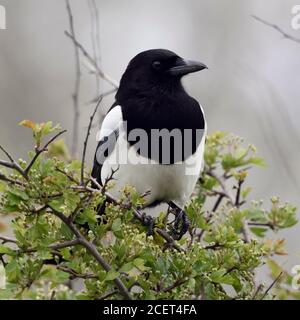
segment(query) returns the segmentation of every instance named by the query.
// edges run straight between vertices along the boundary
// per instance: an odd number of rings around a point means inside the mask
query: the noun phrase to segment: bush
[[[246,182],[251,166],[264,166],[264,161],[256,155],[256,149],[252,146],[244,147],[241,139],[230,134],[217,132],[207,137],[205,156],[205,167],[194,194],[186,208],[191,224],[188,234],[178,241],[172,238],[173,225],[169,217],[176,213],[171,211],[161,212],[156,220],[152,236],[147,236],[148,227],[143,224],[145,218],[142,212],[143,197],[139,197],[133,188],[129,186],[122,191],[122,197],[118,200],[109,195],[110,180],[104,188],[93,188],[89,171],[77,160],[70,161],[68,152],[62,140],[55,140],[63,133],[58,126],[53,127],[51,122],[44,124],[36,124],[26,120],[21,124],[32,129],[36,147],[29,154],[30,159],[28,163],[22,160],[16,161],[3,149],[10,161],[0,161],[1,166],[11,169],[10,173],[2,169],[0,177],[1,198],[0,211],[2,215],[12,215],[11,225],[15,238],[0,237],[0,299],[202,299],[255,299],[300,297],[290,287],[291,277],[271,259],[276,254],[284,254],[284,239],[269,241],[266,237],[268,230],[275,232],[296,225],[296,208],[289,204],[281,204],[277,197],[273,197],[265,210],[261,201],[246,201],[251,189]],[[273,283],[268,289],[255,281],[255,270],[267,262],[271,268]],[[105,215],[98,215],[98,207],[106,203]],[[42,147],[44,140],[50,133],[55,136]]]

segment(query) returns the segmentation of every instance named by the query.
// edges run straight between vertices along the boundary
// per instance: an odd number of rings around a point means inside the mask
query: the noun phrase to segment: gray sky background
[[[300,206],[299,194],[300,186],[300,147],[299,111],[300,95],[300,45],[285,39],[278,33],[251,18],[252,13],[276,24],[300,39],[300,32],[291,28],[291,8],[296,4],[295,0],[254,0],[248,1],[224,0],[97,0],[100,16],[101,56],[104,71],[118,81],[130,59],[140,51],[151,48],[167,48],[186,58],[200,60],[209,66],[209,71],[189,76],[184,82],[189,92],[201,102],[206,114],[209,131],[222,130],[233,132],[245,138],[245,141],[255,144],[268,164],[267,168],[253,171],[248,183],[253,187],[252,199],[267,199],[274,194]],[[17,126],[18,122],[24,119],[39,121],[51,120],[69,130],[67,137],[69,144],[72,125],[72,104],[71,95],[74,84],[74,55],[72,43],[64,36],[64,30],[69,28],[64,0],[0,0],[0,4],[7,8],[7,31],[0,30],[0,142],[9,148],[15,156],[26,157],[26,152],[32,145],[30,132]],[[77,38],[91,51],[91,25],[89,8],[86,0],[70,0],[74,13]],[[80,138],[82,142],[92,108],[85,103],[95,96],[95,79],[84,71],[80,100],[82,116]],[[288,238],[290,256],[281,260],[288,268],[300,261],[299,226],[281,235]],[[88,156],[91,164],[96,143],[95,139],[91,139]],[[113,103],[113,97],[105,99],[103,112]],[[109,87],[103,83],[103,90]]]

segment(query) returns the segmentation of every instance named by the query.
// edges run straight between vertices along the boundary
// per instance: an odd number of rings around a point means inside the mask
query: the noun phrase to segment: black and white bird
[[[162,49],[154,49],[140,53],[131,60],[121,80],[120,85],[115,97],[115,102],[105,117],[98,135],[98,144],[95,156],[92,175],[102,186],[114,170],[114,185],[110,190],[116,197],[120,196],[120,191],[127,185],[135,187],[139,194],[147,193],[146,199],[146,206],[154,206],[162,202],[166,202],[174,208],[179,208],[184,215],[183,209],[194,189],[202,169],[206,129],[204,113],[200,104],[186,92],[181,82],[182,76],[208,68],[205,64],[193,61],[185,60],[171,51]],[[182,230],[181,235],[187,231],[187,225]]]

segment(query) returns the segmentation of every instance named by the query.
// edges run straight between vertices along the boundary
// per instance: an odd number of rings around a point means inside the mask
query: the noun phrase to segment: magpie
[[[179,232],[178,239],[188,230],[189,222],[183,210],[195,187],[203,165],[203,160],[205,137],[207,128],[204,113],[200,104],[186,92],[181,82],[182,76],[208,68],[202,63],[183,59],[172,51],[161,49],[153,49],[139,53],[129,63],[126,70],[121,79],[119,88],[115,96],[115,101],[105,117],[97,137],[98,143],[95,155],[92,176],[102,187],[113,174],[114,183],[110,191],[116,197],[120,196],[120,191],[127,185],[134,186],[138,193],[145,196],[145,207],[153,207],[164,202],[177,211],[179,219],[183,222],[182,228]],[[176,220],[177,228],[180,220]]]

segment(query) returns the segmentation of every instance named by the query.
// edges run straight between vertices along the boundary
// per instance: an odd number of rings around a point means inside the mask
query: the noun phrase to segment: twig
[[[81,71],[80,62],[79,49],[75,42],[73,40],[75,52],[75,71],[76,69],[75,85],[74,92],[72,96],[73,100],[74,110],[73,129],[72,146],[72,155],[76,157],[78,145],[79,122],[80,115],[79,102],[79,98],[81,79]],[[70,32],[73,37],[73,39],[75,39],[75,35],[74,20],[69,0],[66,0],[66,5],[69,18]]]
[[[79,182],[73,177],[65,171],[56,166],[55,170],[56,168],[56,172],[57,171],[62,174],[66,176],[71,182],[78,184]]]
[[[239,178],[237,189],[236,197],[235,201],[235,205],[236,207],[240,207],[241,203],[240,201],[240,197],[241,193],[242,185],[244,182],[244,180],[240,179]]]
[[[248,221],[244,218],[242,222],[242,232],[244,236],[244,240],[246,243],[250,243],[251,241],[251,232],[249,228]]]
[[[206,171],[207,174],[217,180],[217,181],[221,187],[223,192],[221,194],[220,192],[220,196],[222,194],[228,198],[232,206],[233,205],[234,207],[235,201],[231,193],[227,190],[227,186],[226,186],[225,182],[222,177],[220,177],[211,169],[210,169]]]
[[[5,154],[12,163],[14,162],[14,161],[13,157],[9,154],[9,152],[2,147],[1,145],[0,148]]]
[[[252,15],[252,17],[263,24],[268,26],[272,28],[278,32],[286,39],[288,39],[298,43],[300,43],[300,39],[293,36],[285,32],[285,31],[275,24],[273,24],[255,15]]]
[[[17,243],[17,240],[9,237],[4,236],[0,236],[0,240],[4,243]]]
[[[50,300],[55,300],[56,291],[54,289],[51,294]]]
[[[65,223],[65,224],[77,238],[79,244],[86,248],[87,251],[89,251],[103,268],[106,272],[108,272],[112,269],[110,265],[105,261],[98,251],[94,244],[89,242],[80,232],[75,225],[71,222],[69,220],[64,214],[56,210],[49,205],[48,207],[51,209],[53,214],[58,217],[61,221]],[[125,286],[118,276],[114,281],[123,297],[129,300],[133,299]]]
[[[98,67],[100,67],[100,38],[99,31],[100,27],[99,22],[99,14],[97,6],[95,0],[89,0],[88,3],[91,16],[91,39],[93,50],[93,56],[94,60]],[[96,95],[98,95],[100,86],[100,78],[99,73],[95,73],[96,87]]]
[[[45,144],[44,147],[36,149],[36,151],[35,155],[27,167],[24,171],[25,176],[28,177],[29,172],[36,161],[41,154],[47,150],[48,146],[52,143],[60,136],[66,132],[67,132],[67,130],[63,130],[58,133]]]
[[[176,280],[173,284],[168,287],[163,289],[162,292],[166,293],[171,291],[176,288],[180,286],[188,281],[188,279],[184,278],[186,279],[180,279]]]
[[[141,222],[143,222],[143,214],[141,213],[135,208],[130,204],[126,205],[123,204],[118,200],[108,193],[106,191],[105,195],[107,199],[116,205],[120,205],[119,206],[127,209],[132,210],[135,217],[137,219]],[[164,230],[156,227],[155,230],[162,238],[164,238],[169,246],[172,247],[178,251],[180,251],[184,252],[185,250],[178,245],[177,244],[173,238]],[[85,188],[91,192],[98,192],[102,194],[102,189],[101,185],[97,182],[97,180],[92,177],[91,176],[91,181],[96,185],[98,189],[94,189],[87,186]]]
[[[78,42],[74,36],[67,31],[65,31],[65,35],[70,38],[79,49],[82,53],[87,59],[95,69],[96,72],[107,82],[117,89],[118,87],[118,83],[105,73],[101,70],[94,60],[84,47]]]
[[[85,161],[87,146],[89,138],[91,131],[92,124],[98,109],[102,101],[103,97],[101,96],[100,96],[93,113],[90,118],[90,120],[86,136],[84,143],[84,146],[82,155],[81,174],[81,185],[84,185],[84,173]]]
[[[100,94],[100,95],[88,102],[88,104],[95,103],[100,99],[101,96],[103,98],[116,92],[117,89],[115,88],[112,89],[107,91]]]
[[[98,276],[94,274],[90,273],[83,274],[79,273],[72,269],[67,267],[61,266],[57,266],[57,269],[69,274],[73,277],[70,278],[76,279],[74,278],[91,279],[98,279]]]
[[[222,194],[220,194],[212,209],[212,212],[215,212],[218,208],[222,201],[224,197],[224,195]]]
[[[255,299],[259,293],[262,289],[263,288],[263,284],[259,284],[256,289],[254,294],[251,300],[255,300]]]
[[[107,189],[109,182],[114,181],[112,180],[116,180],[114,178],[115,172],[116,174],[119,169],[119,165],[116,169],[111,168],[111,174],[106,178],[104,183],[101,189],[103,195],[107,190]]]
[[[284,272],[282,270],[280,273],[274,280],[265,292],[261,298],[261,300],[265,300],[264,299],[267,295],[269,292],[280,279],[282,276]]]
[[[104,294],[100,297],[96,300],[104,300],[112,296],[113,296],[113,295],[118,293],[118,290],[113,290]]]
[[[251,226],[256,226],[269,228],[273,230],[274,230],[274,225],[270,223],[264,223],[254,222],[248,221],[248,225]]]
[[[23,185],[23,183],[19,181],[11,179],[1,173],[0,174],[0,180],[14,184],[21,186]]]
[[[61,243],[55,244],[49,246],[49,249],[56,250],[62,249],[65,248],[74,246],[79,244],[79,240],[77,239],[73,239],[75,240],[66,241]]]
[[[0,161],[0,165],[4,167],[18,171],[24,178],[28,179],[25,172],[21,167],[12,157],[1,145],[0,148],[5,154],[9,159],[11,161],[9,162],[1,160]]]

